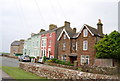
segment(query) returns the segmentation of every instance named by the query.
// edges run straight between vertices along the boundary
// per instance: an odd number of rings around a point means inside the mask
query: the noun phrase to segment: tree
[[[116,31],[111,32],[109,35],[105,35],[103,39],[102,39],[95,45],[96,51],[96,57],[99,58],[109,58],[116,59],[120,59],[120,33]]]

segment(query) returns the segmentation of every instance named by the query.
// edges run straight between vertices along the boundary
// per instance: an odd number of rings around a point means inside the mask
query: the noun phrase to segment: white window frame
[[[52,37],[52,33],[50,33],[49,36]]]
[[[64,39],[68,38],[67,37],[65,33],[64,35]]]
[[[85,40],[83,42],[83,50],[88,50],[88,42],[89,41]]]
[[[66,61],[67,60],[67,56],[66,55],[62,55],[62,60]]]
[[[81,55],[81,65],[83,65],[84,61],[84,55]]]
[[[88,31],[89,30],[85,29],[83,31],[83,37],[87,37],[88,35]]]
[[[72,50],[75,50],[76,48],[75,43],[72,43]]]
[[[81,55],[81,64],[82,66],[85,62],[86,64],[88,60],[88,65],[90,63],[89,60],[90,62],[89,58],[90,59],[89,55]],[[87,57],[88,57],[88,58],[87,59]]]
[[[87,56],[86,54],[85,59],[88,60],[88,65],[89,63],[89,58],[90,58],[88,54]],[[87,57],[88,55],[88,59]],[[86,62],[87,62],[87,61],[86,60]]]
[[[66,43],[63,43],[63,50],[67,49],[66,48]]]
[[[42,45],[42,47],[46,47],[47,42],[46,39],[42,39],[41,47]]]
[[[76,51],[78,47],[78,43],[76,41]]]
[[[46,56],[46,50],[43,50],[43,56]]]

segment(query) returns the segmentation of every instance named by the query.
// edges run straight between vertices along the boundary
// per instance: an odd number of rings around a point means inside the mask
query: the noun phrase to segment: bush
[[[60,64],[61,64],[61,60],[58,60],[58,59],[54,62]]]
[[[52,58],[52,59],[45,62],[50,62],[59,64],[71,66],[74,66],[74,64],[71,64],[70,61],[66,61],[62,60],[62,61],[55,58]]]
[[[51,59],[54,64],[57,59],[55,58],[53,58]]]
[[[32,58],[36,58],[34,57],[29,57]]]
[[[72,66],[74,66],[74,64],[71,64],[69,60],[67,63],[67,65]]]
[[[61,61],[61,64],[66,65],[67,65],[66,61]]]
[[[43,62],[47,61],[46,60],[46,56],[43,57]]]
[[[51,63],[52,61],[53,60],[48,60],[45,62]]]

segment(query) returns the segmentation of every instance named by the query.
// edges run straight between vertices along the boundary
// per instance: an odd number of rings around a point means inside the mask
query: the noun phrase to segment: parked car
[[[44,58],[45,57],[41,57],[38,59],[38,63],[43,63],[45,61],[43,60]],[[46,57],[46,60],[48,60],[50,59]]]
[[[29,62],[31,61],[30,56],[26,55],[23,55],[19,57],[19,61],[24,62],[22,61]]]

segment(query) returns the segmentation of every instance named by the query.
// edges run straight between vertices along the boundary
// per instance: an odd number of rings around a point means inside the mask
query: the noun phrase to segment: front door
[[[75,63],[73,62],[77,60],[77,56],[70,56],[70,62],[73,63]]]

